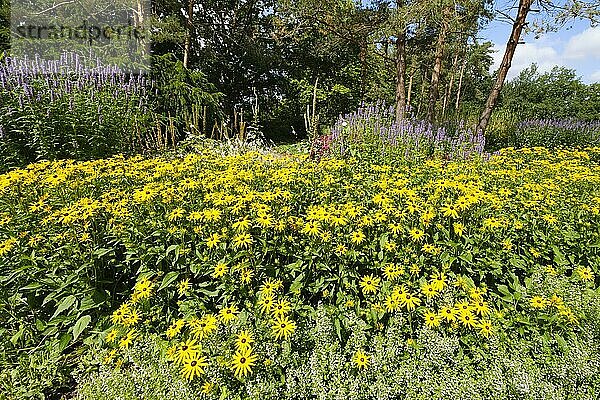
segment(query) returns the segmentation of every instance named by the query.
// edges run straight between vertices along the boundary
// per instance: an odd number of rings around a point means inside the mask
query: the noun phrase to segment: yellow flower
[[[415,228],[409,230],[409,234],[410,238],[414,241],[419,241],[425,236],[425,232],[419,229]]]
[[[312,222],[307,222],[301,232],[311,236],[318,236],[320,233],[320,226],[318,222],[316,221],[310,221]]]
[[[534,296],[534,297],[530,299],[530,304],[533,308],[540,309],[545,307],[546,305],[546,301],[543,297],[539,296]]]
[[[152,282],[145,277],[144,277],[139,281],[137,282],[134,288],[134,292],[132,296],[132,302],[136,302],[141,299],[145,299],[150,297],[152,293],[153,286],[154,286]]]
[[[356,231],[351,234],[351,242],[355,244],[359,244],[363,242],[366,236],[364,234],[361,230],[357,231]]]
[[[392,281],[397,279],[402,275],[405,273],[404,269],[400,266],[396,264],[390,263],[389,263],[384,266],[383,271],[384,274],[386,278],[387,279]]]
[[[252,368],[255,364],[258,358],[256,355],[252,354],[252,350],[248,348],[246,349],[241,349],[236,352],[233,359],[231,363],[231,367],[235,375],[239,379],[244,377],[252,372]]]
[[[252,236],[248,233],[241,233],[234,236],[233,241],[233,245],[235,249],[242,247],[243,248],[248,248],[253,242]]]
[[[437,291],[432,284],[426,283],[421,286],[421,291],[427,298],[431,298],[435,296],[438,292]]]
[[[220,240],[221,239],[219,234],[215,233],[214,233],[210,235],[210,236],[206,241],[208,248],[212,248],[217,246],[219,244]]]
[[[454,308],[445,306],[439,311],[440,316],[446,320],[446,322],[454,322],[456,319],[456,314]]]
[[[358,350],[355,354],[352,360],[355,365],[360,369],[363,369],[367,367],[369,363],[369,358],[362,350]]]
[[[469,327],[476,327],[477,325],[477,321],[470,311],[465,311],[467,312],[463,312],[459,313],[458,318],[459,320],[464,326]]]
[[[219,262],[214,268],[213,275],[213,277],[218,278],[220,278],[225,275],[228,271],[227,265],[223,263]]]
[[[201,389],[204,394],[210,394],[213,390],[215,385],[213,383],[209,382],[205,382],[202,386]]]
[[[399,296],[400,303],[402,307],[404,307],[409,311],[410,311],[414,310],[416,306],[418,306],[421,302],[421,300],[417,297],[407,292]]]
[[[367,294],[370,293],[375,293],[377,290],[381,279],[372,275],[368,275],[363,277],[360,282],[360,286],[362,287],[363,292]]]
[[[238,350],[241,350],[250,349],[250,345],[255,342],[252,336],[248,331],[244,330],[239,333],[237,337],[236,342],[235,344]]]
[[[484,320],[482,320],[478,325],[480,329],[479,333],[485,337],[487,338],[493,334],[493,327],[490,321]]]
[[[440,208],[440,210],[444,216],[454,218],[452,219],[457,219],[459,216],[457,207],[452,204],[447,204]]]
[[[482,300],[472,303],[472,307],[480,316],[484,316],[490,314],[490,309],[487,303]]]
[[[204,374],[205,372],[203,368],[209,365],[208,364],[206,357],[195,354],[193,357],[186,359],[182,362],[183,366],[181,372],[185,379],[192,381],[196,377]]]
[[[262,312],[267,313],[272,309],[274,303],[273,296],[271,295],[263,295],[258,302],[259,307]]]
[[[135,329],[132,329],[120,340],[119,345],[120,348],[127,348],[132,344],[133,340],[135,337],[136,333]]]
[[[245,284],[251,283],[250,282],[253,275],[253,271],[249,269],[243,268],[241,271],[241,282]]]
[[[122,324],[126,321],[131,310],[129,303],[123,303],[118,309],[113,312],[111,316],[111,320],[113,324]]]
[[[185,326],[185,320],[181,319],[174,321],[168,329],[167,328],[166,335],[168,339],[172,338],[180,333],[182,328]]]
[[[453,223],[453,225],[454,233],[460,237],[462,237],[464,233],[465,229],[464,225],[461,223],[455,222],[457,223]]]
[[[281,300],[273,304],[273,313],[275,317],[282,317],[288,312],[291,310],[291,306],[289,302],[285,299],[281,299]]]
[[[234,306],[230,306],[224,308],[220,310],[219,315],[222,321],[226,323],[227,323],[235,319],[236,317],[237,312],[238,312],[236,307]]]
[[[427,311],[424,316],[425,320],[425,325],[430,328],[438,327],[440,324],[440,319],[437,313],[429,311]]]
[[[286,339],[293,334],[296,328],[296,324],[285,316],[281,316],[274,321],[272,327],[273,334],[274,334],[277,340],[282,338]]]
[[[232,224],[233,229],[234,229],[239,232],[246,232],[249,228],[250,227],[250,223],[249,219],[245,218],[239,220]]]
[[[187,341],[180,343],[175,352],[172,359],[177,363],[183,364],[187,360],[196,359],[198,355],[201,350],[200,345],[197,345],[195,340],[191,339]]]
[[[444,273],[435,273],[430,276],[432,278],[431,285],[436,291],[442,291],[447,285],[446,281],[446,277]]]
[[[553,294],[553,296],[548,299],[548,304],[556,308],[560,308],[560,307],[564,306],[564,303],[561,297],[560,297],[555,294]]]
[[[400,223],[394,222],[396,223],[392,223],[388,224],[388,227],[393,234],[396,235],[401,233],[403,229],[402,225]]]
[[[279,288],[280,280],[279,282],[274,280],[270,278],[269,278],[261,285],[260,289],[259,289],[262,295],[269,295],[273,294],[273,292]]]
[[[178,294],[181,296],[185,295],[187,293],[191,286],[189,279],[184,279],[186,280],[182,280],[178,285]]]
[[[140,321],[140,317],[138,312],[136,311],[138,310],[130,310],[132,311],[128,314],[127,314],[123,321],[123,325],[128,326],[134,325],[138,323]]]
[[[110,343],[114,342],[117,337],[119,332],[118,331],[117,329],[111,329],[113,330],[109,331],[105,338],[106,342]]]
[[[577,267],[575,271],[577,275],[580,280],[586,282],[593,281],[594,279],[594,274],[590,267]]]

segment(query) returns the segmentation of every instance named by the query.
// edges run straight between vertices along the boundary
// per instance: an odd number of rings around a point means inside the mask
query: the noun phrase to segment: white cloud
[[[600,70],[597,70],[591,74],[590,77],[592,82],[599,82],[600,84]]]
[[[545,72],[549,71],[556,65],[564,65],[559,54],[554,48],[549,46],[539,45],[535,43],[527,43],[518,45],[512,60],[511,67],[508,73],[507,79],[511,79],[517,76],[524,69],[528,67],[533,63],[537,64],[539,72]],[[499,47],[495,45],[493,50],[497,50],[493,57],[494,60],[493,71],[498,69],[504,55],[505,45]]]
[[[563,56],[568,59],[580,59],[592,57],[595,58],[600,58],[600,27],[590,27],[582,32],[572,37],[571,37],[564,50]]]

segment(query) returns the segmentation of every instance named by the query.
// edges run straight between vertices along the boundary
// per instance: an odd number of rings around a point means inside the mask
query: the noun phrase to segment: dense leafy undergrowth
[[[81,398],[380,398],[585,398],[598,397],[600,368],[597,275],[600,264],[600,148],[552,151],[536,148],[504,151],[488,160],[450,161],[432,159],[418,164],[380,165],[348,159],[311,160],[306,156],[250,153],[226,156],[207,151],[182,157],[118,158],[88,162],[42,162],[0,176],[0,387],[5,398],[37,397],[42,391],[55,397],[74,388]]]

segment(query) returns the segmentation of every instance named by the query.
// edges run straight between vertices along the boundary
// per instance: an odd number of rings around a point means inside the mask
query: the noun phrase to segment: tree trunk
[[[467,62],[467,55],[465,54],[461,67],[459,78],[459,81],[457,90],[455,106],[455,110],[458,112],[460,104],[461,93],[462,89],[462,84],[465,70]]]
[[[414,75],[415,74],[415,70],[413,69],[410,75],[408,87],[407,92],[407,103],[406,101],[407,109],[409,109],[410,111],[411,105],[412,91]]]
[[[444,20],[440,29],[436,46],[436,51],[431,80],[429,101],[427,114],[427,118],[430,123],[434,123],[435,121],[436,104],[439,97],[439,84],[441,73],[447,29],[448,22]],[[447,11],[444,9],[444,18],[446,18]]]
[[[396,96],[395,100],[396,104],[396,121],[399,122],[405,117],[406,107],[406,84],[405,80],[406,70],[406,25],[404,20],[401,20],[396,41]],[[405,5],[405,0],[396,0],[396,7],[399,12]]]
[[[444,96],[442,111],[442,119],[444,118],[447,106],[451,95],[455,77],[455,72],[457,67],[458,61],[458,54],[457,54],[454,59],[453,61],[451,74],[447,89]]]
[[[427,81],[427,70],[425,66],[424,65],[422,66],[420,76],[421,74],[421,90],[417,112],[417,116],[421,117],[421,110],[425,102],[425,92]]]
[[[399,122],[404,119],[407,105],[406,92],[406,84],[405,80],[406,70],[406,30],[403,28],[399,34],[396,43],[396,74],[397,72],[396,81],[396,121]]]
[[[521,35],[522,30],[526,23],[527,15],[534,0],[520,0],[517,16],[513,25],[512,32],[507,44],[504,56],[499,69],[497,79],[490,93],[484,109],[480,117],[479,122],[476,128],[476,132],[484,133],[488,124],[493,110],[496,104],[508,72],[511,65],[514,54]]]
[[[183,65],[187,69],[189,62],[189,56],[191,45],[191,41],[193,26],[193,14],[194,4],[195,0],[189,0],[188,7],[186,23],[186,34],[184,46]]]
[[[368,69],[367,62],[367,45],[366,41],[361,41],[360,46],[360,55],[359,55],[361,66],[361,73],[360,94],[361,100],[365,100],[364,99],[366,92],[367,70]]]

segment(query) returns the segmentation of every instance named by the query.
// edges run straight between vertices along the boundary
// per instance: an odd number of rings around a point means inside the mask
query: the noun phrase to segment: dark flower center
[[[284,324],[283,322],[281,325],[281,328],[285,328],[286,326],[285,322]]]
[[[246,343],[247,340],[244,338],[240,341],[243,343]]]
[[[188,346],[184,346],[186,345],[182,346],[182,351],[187,351],[188,350]]]
[[[241,357],[243,358],[240,359],[240,363],[243,364],[246,362],[246,358]]]
[[[193,367],[194,367],[198,364],[197,363],[196,361],[192,361],[190,365]]]

